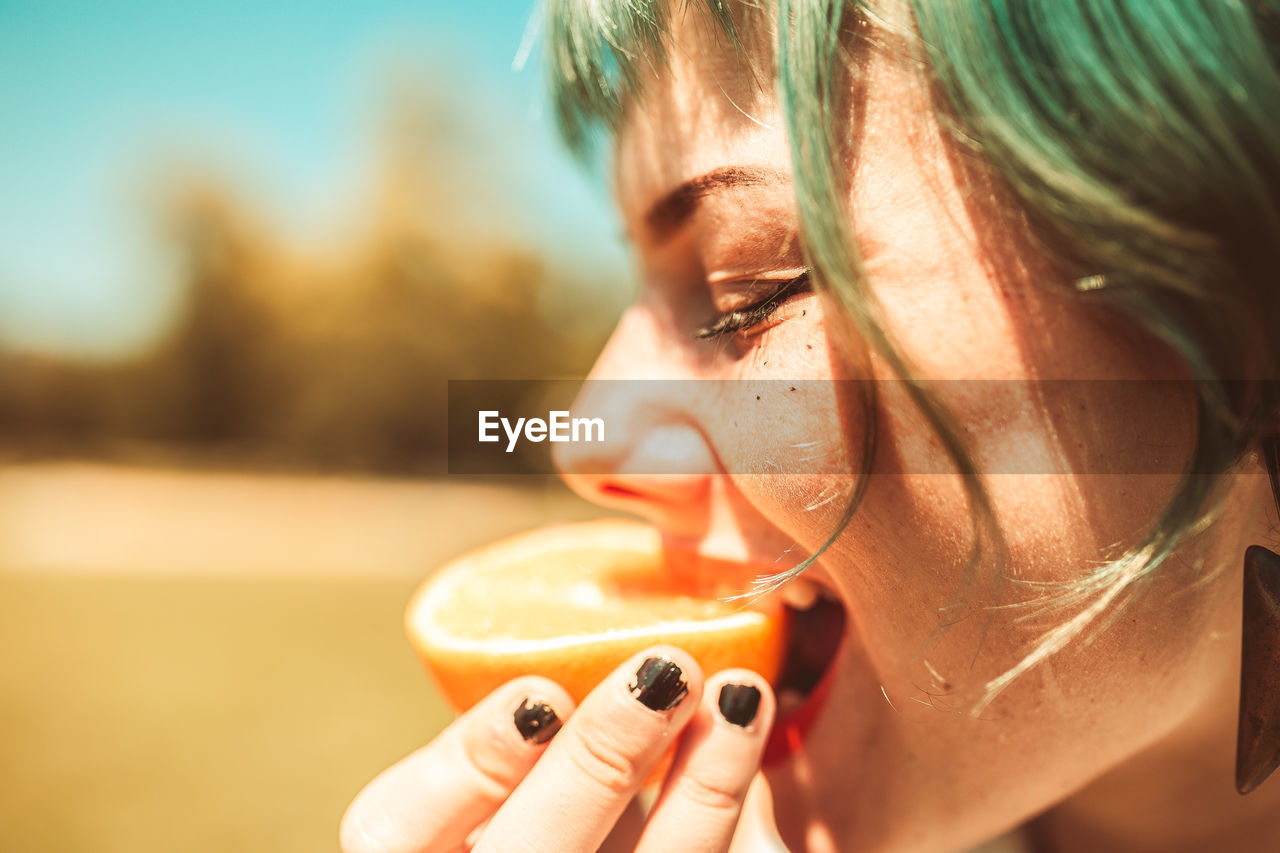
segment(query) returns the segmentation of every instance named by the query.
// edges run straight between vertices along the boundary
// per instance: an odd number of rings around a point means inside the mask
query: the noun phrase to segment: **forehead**
[[[634,227],[656,201],[683,183],[725,167],[755,169],[790,175],[791,161],[782,109],[775,94],[772,23],[762,15],[746,23],[744,49],[736,50],[719,28],[700,14],[690,12],[674,20],[667,64],[648,81],[640,96],[627,105],[617,139],[616,189],[623,216]],[[891,203],[905,191],[903,178],[936,169],[945,153],[933,113],[922,64],[901,38],[879,30],[857,48],[849,103],[856,103],[857,124],[848,126],[851,137],[844,164],[855,203],[867,213]]]
[[[627,105],[617,139],[616,181],[619,203],[628,222],[640,222],[649,206],[680,184],[725,167],[759,168],[784,173],[790,170],[783,122],[774,95],[767,23],[754,20],[748,42],[740,53],[722,32],[703,15],[692,12],[674,18],[666,65],[646,82],[642,94]]]

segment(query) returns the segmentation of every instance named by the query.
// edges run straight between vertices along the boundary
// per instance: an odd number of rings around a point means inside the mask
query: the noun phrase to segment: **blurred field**
[[[597,514],[556,487],[535,480],[507,485],[239,475],[70,465],[40,465],[0,469],[0,729],[0,848],[35,853],[154,851],[319,851],[336,849],[336,824],[350,797],[377,771],[425,741],[449,719],[403,639],[400,617],[410,591],[431,566],[468,546],[544,521]]]
[[[488,481],[428,477],[448,471],[448,381],[585,376],[635,281],[605,197],[554,145],[549,115],[529,108],[536,75],[510,72],[529,10],[520,4],[427,4],[413,12],[372,3],[321,16],[308,8],[246,17],[176,7],[161,15],[109,3],[73,20],[36,6],[8,15],[3,33],[29,46],[8,57],[25,87],[27,158],[20,143],[0,153],[5,190],[7,251],[0,255],[0,590],[0,853],[333,851],[341,811],[374,773],[428,739],[448,718],[404,640],[400,619],[411,590],[434,566],[470,547],[546,521],[598,515],[547,478]],[[85,72],[49,77],[49,56],[85,59]],[[63,119],[93,121],[109,115],[110,130],[66,134]]]

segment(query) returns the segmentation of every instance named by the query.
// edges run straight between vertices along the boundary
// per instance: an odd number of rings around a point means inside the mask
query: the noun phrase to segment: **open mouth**
[[[775,758],[798,747],[798,740],[813,721],[824,697],[829,674],[845,633],[847,621],[846,609],[835,596],[823,587],[805,579],[796,579],[783,592],[784,603],[789,612],[788,645],[785,661],[775,687],[778,706],[777,720],[766,756]]]

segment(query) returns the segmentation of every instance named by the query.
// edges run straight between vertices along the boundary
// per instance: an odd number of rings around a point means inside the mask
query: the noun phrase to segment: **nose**
[[[674,535],[690,535],[705,526],[705,506],[712,476],[717,472],[717,457],[701,425],[694,405],[699,384],[691,366],[682,356],[683,349],[666,338],[654,312],[641,301],[627,310],[601,353],[572,407],[574,414],[601,418],[605,425],[605,442],[567,442],[554,446],[554,460],[563,479],[576,493],[599,505],[636,514]]]

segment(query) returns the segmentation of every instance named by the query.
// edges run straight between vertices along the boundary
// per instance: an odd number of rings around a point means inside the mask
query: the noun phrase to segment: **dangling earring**
[[[1280,764],[1280,556],[1265,547],[1254,545],[1245,550],[1244,570],[1241,681],[1236,762],[1236,787],[1240,794],[1248,794],[1264,782]],[[1274,498],[1280,510],[1280,439],[1272,437],[1263,442],[1263,451]]]

